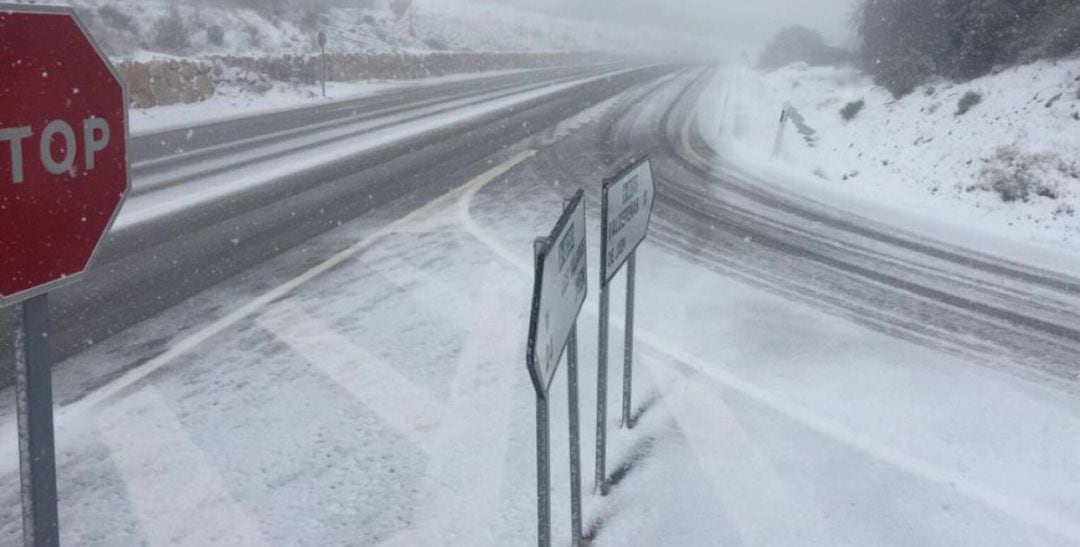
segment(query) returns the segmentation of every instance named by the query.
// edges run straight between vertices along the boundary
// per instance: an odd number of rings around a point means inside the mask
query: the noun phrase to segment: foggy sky
[[[592,19],[611,19],[625,23],[644,23],[666,26],[725,39],[759,44],[767,41],[781,27],[797,23],[822,32],[828,41],[836,45],[845,45],[850,39],[849,19],[856,0],[494,0],[502,3],[561,15]]]

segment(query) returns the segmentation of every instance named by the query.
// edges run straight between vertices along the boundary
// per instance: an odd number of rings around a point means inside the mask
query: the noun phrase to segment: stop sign
[[[69,8],[25,5],[0,5],[0,226],[0,306],[22,301],[73,280],[85,271],[121,205],[129,187],[126,143],[127,131],[126,95],[118,75]]]

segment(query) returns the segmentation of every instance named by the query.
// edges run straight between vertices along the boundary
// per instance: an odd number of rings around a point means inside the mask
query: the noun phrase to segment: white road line
[[[381,275],[383,280],[404,291],[408,291],[409,299],[440,318],[465,330],[483,327],[491,324],[483,322],[487,319],[476,317],[475,312],[479,304],[474,298],[466,298],[461,291],[438,278],[414,267],[401,258],[394,256],[371,257],[365,254],[366,263]],[[485,286],[478,283],[477,286]]]
[[[499,513],[500,495],[506,471],[513,390],[507,389],[517,371],[498,357],[514,353],[521,333],[503,327],[504,318],[515,315],[510,302],[500,300],[497,293],[485,292],[473,304],[472,309],[487,310],[477,320],[463,349],[444,415],[444,422],[436,433],[418,502],[419,506],[412,518],[412,528],[384,542],[384,546],[461,544],[468,538],[468,545],[498,545],[496,517]],[[495,284],[504,274],[501,268],[489,264],[486,275],[476,277]]]
[[[982,503],[1014,518],[1080,544],[1080,521],[1035,506],[1032,502],[997,492],[991,488],[956,473],[877,442],[833,420],[817,415],[810,410],[773,393],[669,344],[666,338],[639,327],[636,332],[636,338],[639,343],[686,365],[706,377],[772,409],[780,414],[821,434],[846,444],[872,457],[912,474],[950,489],[965,497]],[[470,211],[471,202],[478,188],[465,191],[457,203],[459,219],[469,232],[529,279],[532,274],[531,263],[523,256],[519,256],[509,250],[497,239],[487,234],[472,217]],[[614,325],[623,319],[613,312],[611,320]],[[595,316],[597,310],[586,306],[585,312]]]
[[[510,251],[499,241],[495,238],[490,236],[476,221],[471,213],[471,206],[476,194],[481,190],[482,186],[467,187],[457,202],[456,206],[458,219],[466,231],[510,265],[529,277],[531,273],[531,266],[522,262],[517,255]]]
[[[881,461],[926,480],[953,490],[960,495],[982,503],[1014,518],[1080,544],[1080,520],[1072,520],[1056,513],[1039,508],[1029,501],[998,492],[951,470],[946,469],[883,444],[872,441],[868,436],[853,430],[834,420],[817,415],[810,410],[706,362],[699,358],[672,347],[654,335],[648,334],[641,339],[657,350],[685,364],[707,378],[742,394],[770,408],[791,420],[804,425],[825,436],[843,443]]]
[[[713,486],[714,495],[722,502],[719,508],[726,514],[746,545],[792,545],[811,540],[810,531],[821,531],[820,521],[815,521],[813,508],[804,502],[796,503],[784,481],[772,465],[770,459],[750,432],[743,428],[738,418],[715,390],[674,371],[671,367],[657,366],[654,359],[644,359],[663,397],[662,401],[672,414],[679,428],[683,433],[705,477]],[[762,522],[772,522],[771,526],[757,526]]]
[[[267,545],[266,540],[259,534],[257,522],[229,494],[209,457],[194,443],[165,400],[152,388],[145,388],[107,407],[96,418],[100,436],[109,448],[112,462],[123,480],[128,497],[149,545],[159,546],[174,545]]]
[[[271,333],[298,353],[325,375],[346,390],[358,401],[419,446],[427,448],[430,434],[440,421],[441,408],[436,397],[397,371],[392,364],[388,363],[335,332],[311,316],[292,300],[285,300],[275,304],[256,320],[257,324]]]
[[[504,163],[489,170],[464,186],[437,199],[381,229],[302,274],[258,297],[186,338],[172,345],[168,350],[140,366],[130,370],[87,396],[81,403],[93,406],[105,401],[164,367],[174,360],[192,350],[236,324],[261,310],[269,304],[286,296],[299,287],[342,264],[397,230],[413,223],[455,199],[461,194],[485,186],[536,154],[536,150],[527,150],[516,155]]]

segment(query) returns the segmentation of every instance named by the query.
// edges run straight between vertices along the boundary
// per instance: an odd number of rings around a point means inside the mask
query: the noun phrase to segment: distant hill
[[[716,57],[721,46],[716,42],[659,28],[629,28],[555,17],[500,5],[462,0],[202,0],[66,0],[77,9],[96,37],[113,57],[140,60],[163,57],[203,57],[215,55],[281,56],[313,53],[317,48],[314,37],[321,31],[327,32],[330,53],[462,51],[500,52],[513,51],[595,51],[631,55]]]

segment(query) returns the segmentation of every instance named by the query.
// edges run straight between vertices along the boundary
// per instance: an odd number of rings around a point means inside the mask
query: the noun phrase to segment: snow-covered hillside
[[[732,67],[719,76],[711,94],[707,134],[721,137],[718,144],[746,160],[800,174],[800,189],[821,196],[842,195],[952,222],[960,226],[1068,249],[1080,239],[1080,58],[1014,67],[967,83],[933,82],[898,100],[853,68],[790,66],[765,74],[743,67]],[[789,126],[780,156],[772,159],[779,115],[787,100],[804,120],[804,127]]]
[[[719,46],[711,40],[659,28],[628,28],[554,17],[475,0],[415,0],[407,12],[398,16],[385,0],[377,0],[371,8],[308,7],[275,12],[245,9],[228,2],[157,0],[62,0],[79,9],[93,31],[115,57],[130,59],[169,56],[202,57],[213,55],[257,55],[310,54],[317,49],[315,38],[320,30],[328,33],[328,51],[337,53],[450,51],[598,51],[632,55],[667,56],[712,56]],[[179,14],[187,39],[169,40],[160,29],[174,13]]]

